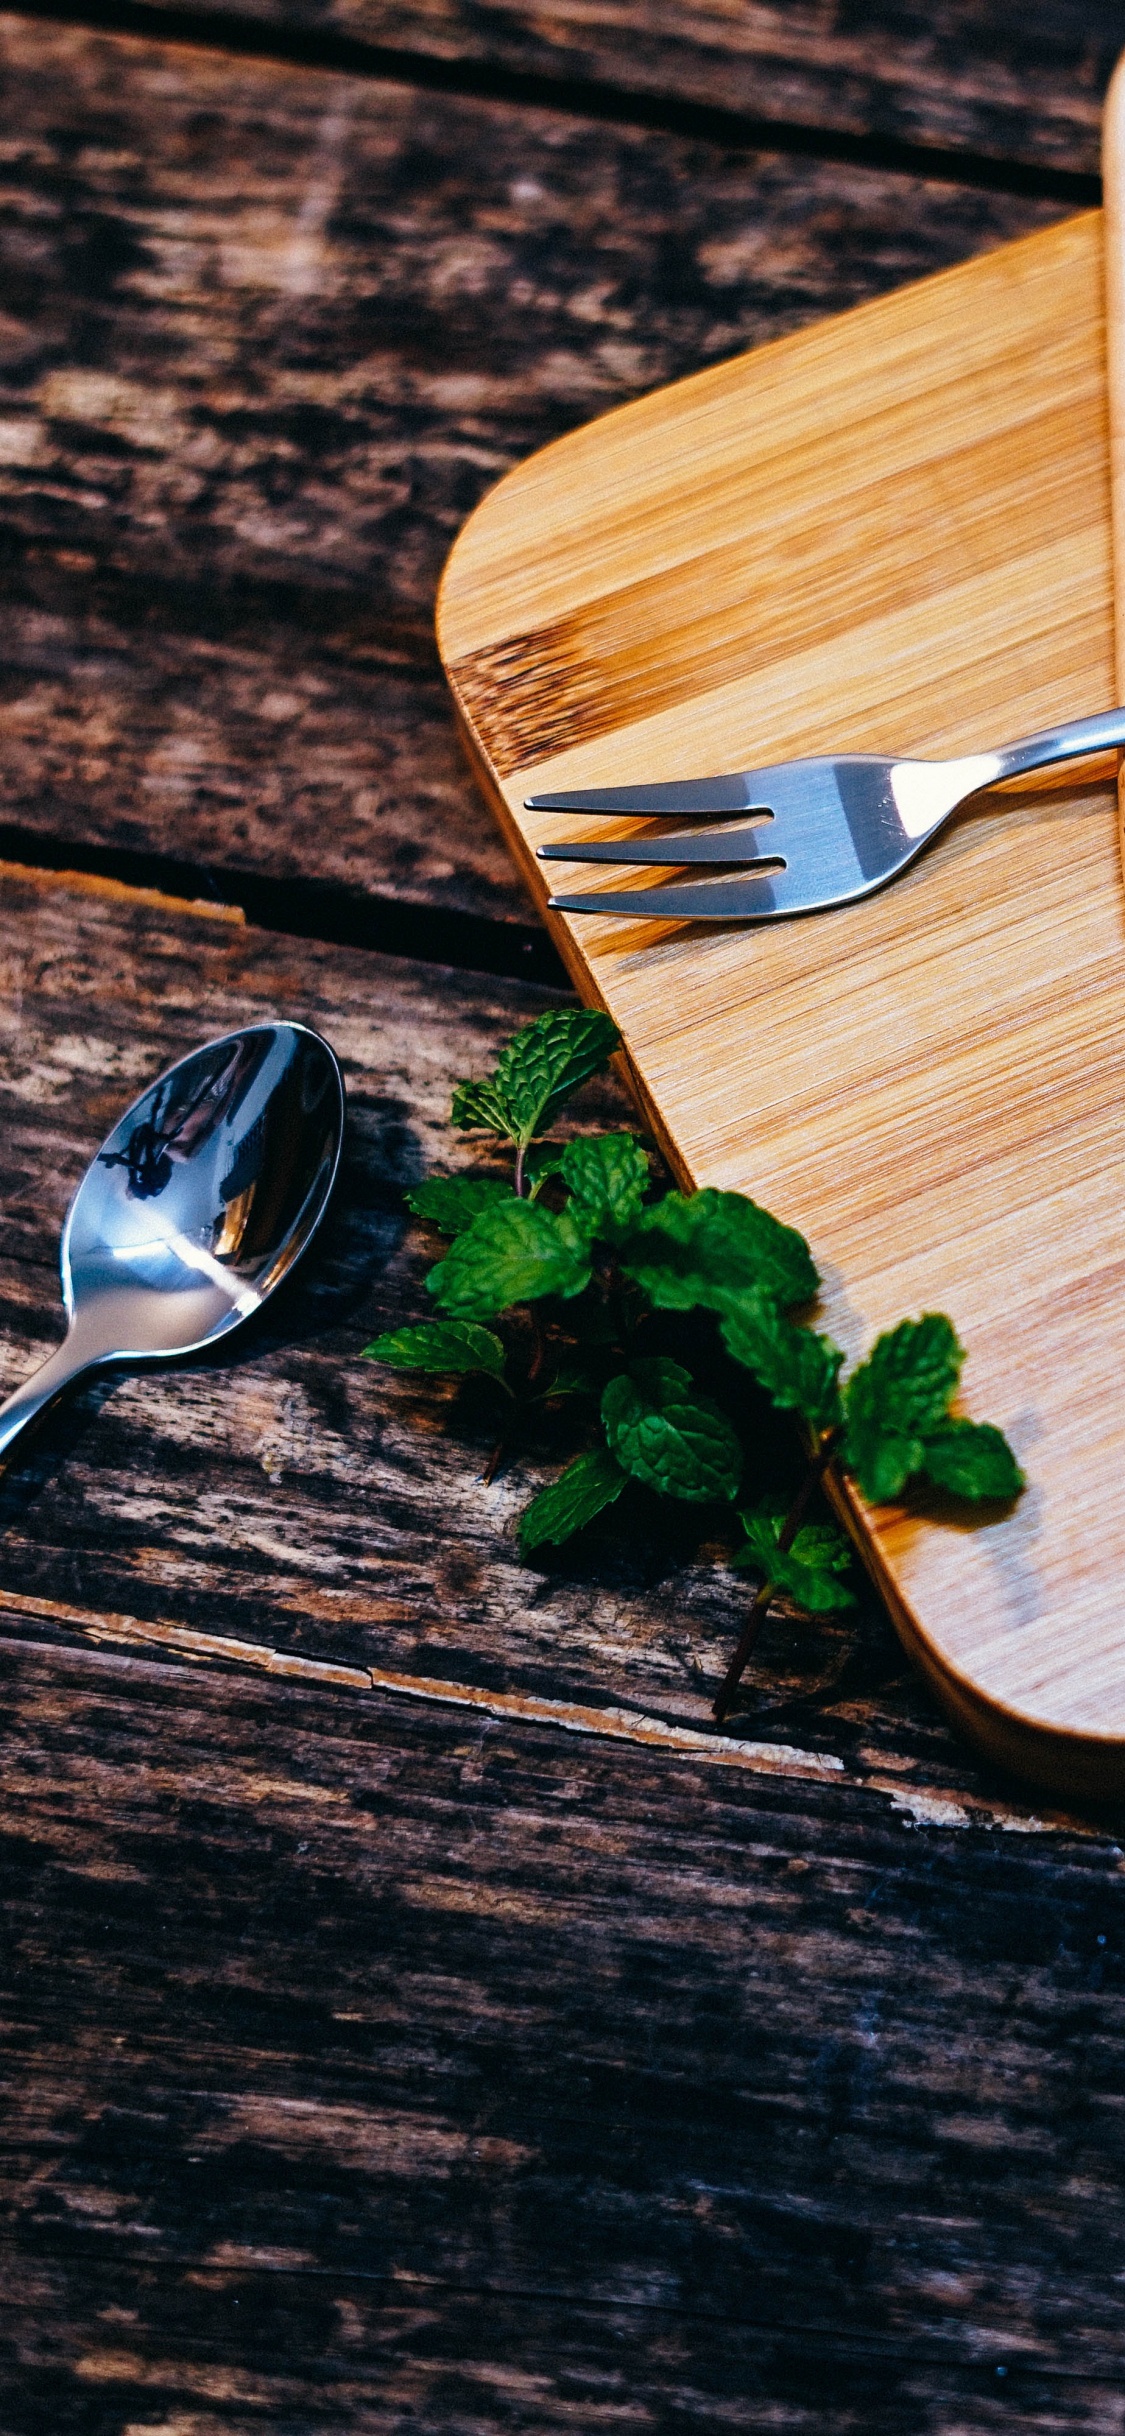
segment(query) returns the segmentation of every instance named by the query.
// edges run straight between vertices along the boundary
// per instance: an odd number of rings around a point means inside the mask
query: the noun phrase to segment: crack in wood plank
[[[1084,1832],[1084,1823],[1060,1811],[1040,1811],[905,1785],[883,1771],[851,1779],[841,1758],[784,1744],[736,1738],[675,1725],[658,1717],[614,1706],[598,1707],[523,1693],[506,1693],[440,1677],[427,1677],[379,1667],[351,1667],[169,1622],[151,1622],[121,1614],[88,1611],[65,1603],[0,1590],[0,1611],[78,1629],[91,1640],[175,1653],[193,1663],[226,1663],[279,1677],[348,1690],[383,1692],[419,1701],[471,1709],[498,1718],[662,1750],[669,1756],[749,1769],[752,1773],[851,1783],[855,1789],[884,1795],[894,1808],[919,1824],[946,1828],[991,1827],[1019,1833]]]

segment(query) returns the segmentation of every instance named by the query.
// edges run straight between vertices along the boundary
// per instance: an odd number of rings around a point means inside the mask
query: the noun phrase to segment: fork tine
[[[537,849],[538,859],[587,863],[687,865],[694,864],[778,864],[784,861],[773,835],[773,820],[768,825],[635,835],[627,838],[546,844]]]
[[[737,875],[721,879],[643,888],[563,894],[549,898],[549,909],[574,913],[600,913],[633,918],[648,917],[697,920],[764,919],[803,910],[799,895],[790,898],[783,885],[788,875],[778,870],[769,875]]]
[[[545,793],[525,799],[525,809],[613,815],[702,816],[769,808],[753,795],[747,774],[738,774],[648,785]]]

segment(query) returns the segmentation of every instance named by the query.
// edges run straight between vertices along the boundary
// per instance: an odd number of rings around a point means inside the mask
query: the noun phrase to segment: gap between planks
[[[187,899],[153,888],[131,884],[109,876],[69,868],[57,869],[0,859],[0,881],[11,879],[40,889],[44,894],[55,891],[81,894],[108,901],[125,901],[134,906],[144,905],[171,914],[215,920],[237,927],[246,927],[246,914],[241,906],[204,898]]]
[[[199,884],[217,883],[232,893],[225,897],[182,894],[196,874],[176,871],[179,887],[97,868],[98,861],[160,865],[160,856],[95,847],[84,866],[64,859],[76,851],[74,842],[34,837],[26,859],[18,846],[0,857],[0,876],[47,891],[57,889],[153,909],[177,917],[197,917],[317,945],[336,946],[559,990],[569,989],[568,975],[544,926],[534,919],[525,923],[407,900],[352,897],[346,889],[255,874],[199,869]],[[37,863],[35,854],[49,852],[58,845],[63,860]],[[0,821],[0,841],[9,842],[13,831]],[[301,911],[292,901],[301,887]]]
[[[908,1786],[878,1772],[851,1778],[839,1756],[803,1750],[793,1745],[738,1739],[670,1723],[658,1717],[614,1706],[595,1707],[533,1694],[499,1692],[459,1682],[370,1666],[359,1667],[305,1657],[227,1635],[211,1634],[180,1624],[154,1622],[0,1589],[0,1612],[78,1630],[89,1639],[182,1657],[198,1664],[218,1663],[326,1688],[379,1692],[421,1702],[473,1710],[489,1717],[658,1750],[670,1757],[740,1769],[754,1774],[849,1785],[858,1791],[880,1794],[915,1825],[948,1828],[981,1827],[1019,1833],[1098,1833],[1091,1823],[1061,1812],[1031,1810],[1017,1804],[934,1788]]]

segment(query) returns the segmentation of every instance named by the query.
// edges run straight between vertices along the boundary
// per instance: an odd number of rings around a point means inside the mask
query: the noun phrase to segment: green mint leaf
[[[818,1433],[837,1426],[843,1414],[837,1375],[845,1356],[828,1336],[797,1325],[763,1296],[748,1294],[730,1302],[720,1321],[723,1340],[735,1360],[751,1371],[777,1407],[798,1412]]]
[[[609,1017],[595,1009],[552,1009],[520,1030],[503,1048],[492,1075],[481,1083],[459,1083],[453,1097],[452,1122],[462,1128],[477,1127],[506,1136],[522,1148],[547,1127],[578,1088],[606,1065],[620,1038]]]
[[[920,1471],[925,1459],[924,1444],[919,1438],[870,1427],[864,1422],[853,1423],[850,1417],[840,1458],[845,1468],[853,1474],[865,1498],[872,1504],[888,1503],[900,1496],[909,1480]]]
[[[517,1522],[520,1551],[525,1555],[546,1542],[560,1544],[618,1498],[628,1476],[607,1448],[599,1447],[577,1457],[564,1472],[531,1502]]]
[[[753,1570],[796,1604],[816,1615],[856,1604],[853,1592],[841,1577],[851,1566],[851,1549],[843,1533],[832,1523],[806,1524],[797,1531],[791,1548],[783,1551],[778,1543],[785,1516],[779,1512],[761,1508],[741,1516],[747,1539],[731,1561],[737,1568]]]
[[[674,1361],[657,1357],[635,1362],[628,1371],[611,1380],[602,1395],[601,1413],[611,1451],[630,1474],[660,1493],[695,1503],[736,1494],[743,1458],[734,1430],[716,1403],[695,1393],[690,1374]]]
[[[552,1009],[517,1033],[500,1055],[493,1078],[496,1087],[503,1095],[516,1123],[516,1139],[525,1143],[544,1130],[579,1088],[606,1066],[621,1037],[609,1017],[598,1009]]]
[[[430,1177],[406,1193],[406,1201],[415,1214],[444,1234],[456,1235],[463,1231],[481,1211],[511,1197],[513,1188],[503,1180],[471,1174],[461,1174],[448,1177]]]
[[[385,1333],[364,1349],[365,1358],[381,1361],[396,1369],[440,1374],[480,1372],[503,1381],[506,1349],[495,1335],[483,1328],[463,1320],[434,1320]]]
[[[453,1243],[445,1259],[431,1271],[426,1284],[442,1309],[459,1317],[489,1318],[513,1305],[555,1294],[569,1299],[583,1290],[590,1278],[589,1247],[575,1229],[539,1205],[509,1197],[496,1207],[483,1210]]]
[[[947,1316],[929,1312],[916,1321],[905,1320],[879,1338],[865,1362],[852,1374],[847,1393],[849,1415],[855,1406],[877,1414],[880,1420],[904,1434],[924,1435],[943,1421],[959,1380],[965,1353]]]
[[[952,1494],[972,1500],[1011,1500],[1025,1485],[1025,1477],[1006,1438],[996,1426],[951,1418],[925,1439],[923,1469],[931,1481]]]
[[[879,1338],[870,1354],[852,1375],[845,1388],[846,1434],[841,1454],[844,1465],[853,1473],[863,1494],[871,1503],[885,1503],[900,1495],[908,1480],[924,1467],[926,1439],[940,1429],[957,1386],[964,1354],[949,1319],[933,1312],[916,1321],[905,1320]]]
[[[484,1130],[506,1139],[513,1138],[506,1105],[491,1080],[481,1082],[463,1081],[456,1085],[451,1106],[451,1123],[463,1130]]]
[[[816,1292],[819,1278],[806,1241],[796,1230],[783,1225],[745,1195],[708,1188],[688,1196],[673,1191],[644,1213],[636,1234],[628,1244],[622,1266],[658,1308],[684,1310],[700,1305],[721,1310],[731,1295],[758,1291],[786,1309],[807,1302]]]
[[[571,1209],[579,1224],[591,1235],[618,1242],[639,1218],[649,1174],[647,1157],[634,1136],[624,1133],[575,1139],[566,1146],[559,1169],[572,1197]]]

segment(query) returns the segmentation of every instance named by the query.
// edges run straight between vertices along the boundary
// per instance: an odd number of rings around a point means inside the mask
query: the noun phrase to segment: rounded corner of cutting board
[[[1022,1784],[1080,1804],[1108,1805],[1125,1799],[1125,1734],[1079,1730],[1053,1721],[1002,1696],[991,1695],[971,1671],[956,1663],[915,1611],[881,1548],[876,1516],[867,1517],[857,1496],[846,1486],[833,1500],[859,1547],[863,1561],[881,1595],[902,1645],[951,1721],[989,1762]]]
[[[487,493],[450,552],[439,598],[439,643],[475,767],[541,906],[547,894],[534,852],[546,818],[523,809],[532,768],[565,785],[742,767],[838,743],[859,750],[968,751],[1114,700],[1100,214],[1087,213],[610,412],[542,450]],[[644,1108],[682,1179],[747,1189],[807,1233],[832,1280],[825,1321],[853,1353],[905,1310],[946,1306],[970,1348],[970,1411],[1008,1427],[1029,1401],[1038,1435],[1026,1456],[1035,1495],[1063,1504],[1089,1467],[1079,1428],[1038,1392],[1037,1362],[1053,1360],[1052,1306],[1092,1292],[1106,1330],[1105,1391],[1125,1365],[1125,1294],[1098,1285],[1096,1244],[1078,1255],[1046,1205],[1088,1187],[1106,1227],[1125,1195],[1115,1116],[1125,1094],[1125,932],[1116,819],[1108,788],[1050,797],[1073,861],[1072,891],[1039,919],[1025,878],[1043,798],[972,821],[892,891],[830,917],[832,957],[816,958],[817,922],[721,935],[552,919],[573,978],[620,1023]],[[919,1521],[911,1548],[860,1515],[859,1538],[903,1640],[953,1721],[1005,1771],[1084,1802],[1125,1795],[1125,1637],[1109,1627],[1125,1560],[1125,1514],[1079,1587],[1032,1532],[1031,1624],[997,1585],[1018,1529],[968,1534]],[[1069,1634],[1065,1698],[1036,1695]],[[1097,1427],[1099,1380],[1081,1355],[1089,1425]],[[971,1632],[983,1617],[992,1641],[974,1669]],[[1053,1224],[1065,1253],[1056,1276],[1043,1249]],[[999,1191],[1005,1142],[1011,1150],[1011,1192]],[[1005,1294],[980,1290],[1006,1263]],[[1074,1673],[1089,1649],[1091,1697]]]
[[[1101,287],[1102,211],[1094,207],[1068,217],[971,259],[693,371],[654,391],[614,404],[548,441],[502,474],[470,513],[451,546],[438,585],[435,623],[440,657],[447,672],[502,629],[519,632],[528,566],[527,529],[549,546],[560,537],[555,513],[563,514],[585,475],[597,479],[607,460],[628,473],[650,449],[657,461],[667,437],[689,431],[703,440],[716,420],[741,409],[760,385],[786,387],[798,362],[808,375],[816,363],[824,400],[829,401],[839,362],[864,353],[893,363],[914,349],[919,331],[937,315],[947,337],[972,313],[979,295],[1003,310],[1005,297],[1038,293],[1064,280],[1072,291]]]
[[[951,1721],[990,1762],[1021,1783],[1080,1804],[1107,1805],[1125,1800],[1125,1735],[1099,1735],[1054,1726],[997,1700],[990,1700],[972,1679],[948,1668],[908,1607],[883,1591],[899,1637]]]

